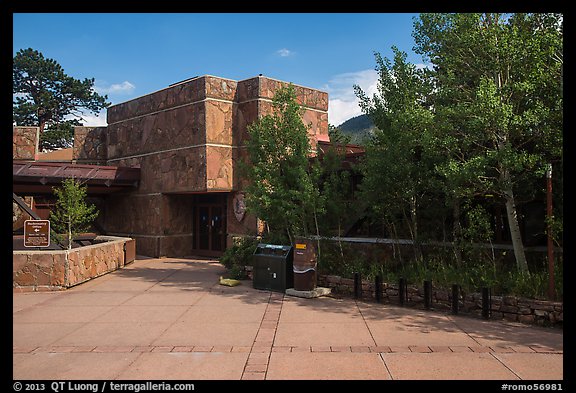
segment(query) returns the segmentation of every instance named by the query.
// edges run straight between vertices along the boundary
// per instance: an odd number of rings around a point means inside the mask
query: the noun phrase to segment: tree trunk
[[[67,248],[68,246],[68,250],[71,250],[72,246],[72,225],[71,220],[69,217],[68,224],[68,243]]]
[[[508,221],[515,257],[518,270],[523,271],[528,271],[528,267],[525,255],[523,244],[519,227],[516,207],[514,197],[512,184],[513,184],[510,173],[503,163],[500,163],[500,174],[502,182]],[[502,152],[505,148],[508,138],[507,132],[502,132],[497,139],[498,150]],[[505,82],[503,80],[501,72],[495,72],[494,81],[499,92],[500,92]],[[498,65],[500,62],[500,58],[496,58]],[[502,104],[503,98],[501,95],[500,98]]]
[[[392,221],[392,225],[394,240],[395,240],[394,245],[397,247],[399,259],[402,266],[404,265],[401,253],[401,247],[398,241],[399,239],[395,224]]]
[[[416,197],[412,196],[410,200],[410,213],[412,225],[411,224],[412,230],[412,236],[415,258],[418,262],[422,260],[422,251],[420,246],[420,242],[418,234],[418,227],[417,206]]]
[[[512,186],[509,173],[506,169],[503,172],[503,178],[505,186],[504,193],[508,221],[517,267],[521,271],[528,271],[528,267],[520,231]]]
[[[458,199],[454,202],[453,209],[453,237],[454,251],[457,265],[459,268],[462,264],[462,254],[460,246],[462,239],[462,229],[460,223],[460,202]]]
[[[46,123],[43,121],[39,121],[39,134],[41,135],[43,133],[45,126]]]
[[[341,225],[341,221],[339,218],[338,223],[338,241],[341,258],[342,262],[344,262],[344,257],[342,243],[341,238],[343,234],[342,235]]]
[[[319,229],[316,210],[314,207],[314,219],[316,231],[317,241],[317,258],[320,258],[321,254],[321,250]]]

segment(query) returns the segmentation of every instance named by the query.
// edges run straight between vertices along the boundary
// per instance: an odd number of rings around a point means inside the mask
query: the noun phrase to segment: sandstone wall
[[[82,127],[74,127],[73,159],[79,163],[86,164],[105,165],[107,157],[107,127]]]
[[[29,127],[15,126],[13,129],[13,160],[35,160],[37,157],[39,149],[39,127]]]
[[[138,254],[154,256],[183,256],[192,254],[192,193],[233,192],[242,188],[237,162],[246,156],[245,142],[248,125],[269,111],[274,93],[283,82],[263,77],[256,77],[239,82],[207,75],[178,83],[160,91],[108,108],[107,147],[107,163],[111,165],[137,166],[141,168],[140,186],[136,192],[110,196],[106,214],[106,228],[110,233],[137,238]],[[304,121],[311,124],[310,137],[314,146],[318,134],[328,134],[327,110],[329,97],[325,93],[295,85],[299,103],[305,107]],[[232,234],[256,234],[256,219],[252,217],[238,223],[234,216],[230,196],[227,211],[227,233]]]
[[[56,290],[68,288],[120,268],[133,261],[126,257],[125,247],[134,247],[134,239],[116,238],[108,236],[101,236],[96,239],[107,242],[77,248],[70,250],[55,251],[51,250],[35,251],[13,251],[13,286],[15,290],[26,291],[37,291]]]

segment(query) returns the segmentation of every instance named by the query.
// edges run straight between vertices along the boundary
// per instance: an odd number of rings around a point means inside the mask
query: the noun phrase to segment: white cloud
[[[75,116],[69,116],[65,119],[70,120],[75,118],[81,121],[84,126],[107,126],[106,111],[105,109],[99,112],[97,116],[91,113],[82,113],[82,120]]]
[[[98,116],[91,114],[85,115],[83,116],[84,120],[84,125],[87,126],[107,126],[107,122],[106,115],[105,111],[101,111]]]
[[[279,49],[281,50],[276,51],[276,55],[277,54],[281,57],[287,57],[291,56],[295,54],[295,52],[285,48]]]
[[[416,63],[415,65],[416,69],[422,69],[426,68],[430,70],[433,70],[433,65],[429,63],[428,64],[422,63]]]
[[[323,88],[329,95],[329,101],[328,118],[330,124],[337,126],[351,118],[362,114],[359,104],[359,101],[354,92],[353,86],[358,85],[371,98],[377,91],[378,73],[374,70],[364,70],[360,71],[340,74],[334,76]]]
[[[107,87],[101,87],[103,86],[93,88],[100,94],[129,94],[135,89],[135,85],[127,81],[116,84],[112,84]]]

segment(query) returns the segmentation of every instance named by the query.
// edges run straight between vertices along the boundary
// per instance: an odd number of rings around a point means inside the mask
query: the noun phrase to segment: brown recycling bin
[[[293,258],[293,268],[294,278],[293,282],[295,290],[302,291],[310,291],[316,289],[316,272],[317,264],[316,247],[314,241],[307,239],[297,239],[295,243]]]

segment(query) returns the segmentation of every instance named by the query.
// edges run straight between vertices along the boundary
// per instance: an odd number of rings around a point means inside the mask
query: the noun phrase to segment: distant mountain
[[[363,114],[352,118],[344,122],[337,127],[342,133],[351,137],[350,143],[357,144],[364,144],[369,137],[373,135],[374,131],[376,128],[371,119],[367,115]]]

